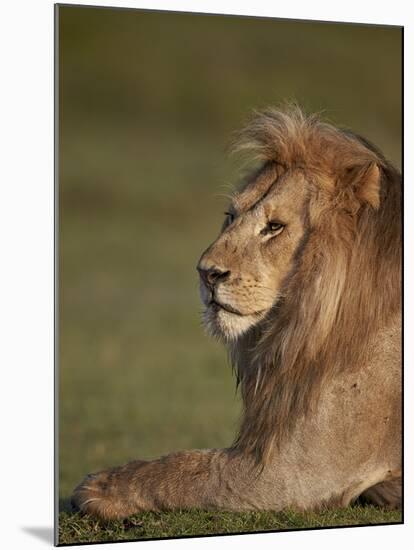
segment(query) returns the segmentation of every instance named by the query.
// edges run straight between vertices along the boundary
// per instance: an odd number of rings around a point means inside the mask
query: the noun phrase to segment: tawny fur
[[[288,170],[301,164],[317,186],[322,183],[321,193],[325,192],[324,205],[318,209],[298,269],[289,274],[288,288],[282,304],[278,303],[260,330],[246,335],[246,342],[239,340],[231,350],[241,383],[246,411],[236,445],[266,456],[270,446],[286,437],[297,419],[317,404],[322,382],[344,368],[351,369],[365,363],[370,341],[391,317],[400,311],[401,253],[400,176],[375,148],[348,132],[343,132],[313,117],[308,118],[298,109],[286,113],[270,110],[257,116],[241,135],[239,148],[248,147],[265,161],[276,161]]]
[[[88,477],[74,490],[73,503],[83,511],[104,518],[125,516],[141,510],[183,508],[219,508],[233,510],[298,508],[313,509],[328,505],[347,505],[361,495],[378,505],[400,506],[401,496],[401,359],[400,355],[401,227],[401,177],[375,146],[349,131],[340,130],[294,107],[284,111],[270,110],[257,114],[238,138],[238,148],[248,150],[263,166],[244,183],[229,205],[230,214],[218,238],[203,255],[198,266],[202,275],[201,294],[206,307],[205,320],[208,331],[226,341],[242,393],[244,409],[239,433],[233,445],[227,449],[175,453],[151,462],[138,461]],[[204,274],[217,269],[226,276],[212,288]],[[285,222],[275,235],[269,233],[268,222],[276,216]]]

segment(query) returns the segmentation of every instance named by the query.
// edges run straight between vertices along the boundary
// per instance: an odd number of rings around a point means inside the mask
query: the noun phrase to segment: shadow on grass
[[[76,512],[72,506],[70,499],[71,498],[60,498],[59,501],[59,513],[65,512],[69,514],[73,514]]]

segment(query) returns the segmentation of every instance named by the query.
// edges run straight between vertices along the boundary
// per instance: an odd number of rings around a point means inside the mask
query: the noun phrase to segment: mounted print
[[[58,294],[56,385],[56,541],[58,545],[402,523],[402,411],[401,306],[402,204],[401,161],[402,27],[65,5],[56,5],[57,274]]]

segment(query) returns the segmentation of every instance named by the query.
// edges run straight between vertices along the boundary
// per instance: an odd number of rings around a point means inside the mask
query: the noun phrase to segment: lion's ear
[[[355,195],[361,204],[366,203],[370,204],[374,209],[378,209],[380,205],[381,172],[379,166],[374,161],[361,166],[356,166],[347,169],[347,177],[348,183],[352,188]]]

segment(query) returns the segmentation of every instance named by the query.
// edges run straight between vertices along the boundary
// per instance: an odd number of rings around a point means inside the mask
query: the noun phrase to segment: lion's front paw
[[[125,517],[138,510],[131,509],[131,502],[125,492],[121,490],[121,485],[118,480],[114,470],[109,470],[87,475],[84,479],[75,489],[71,499],[71,502],[74,508],[84,513],[104,519],[116,519]]]

